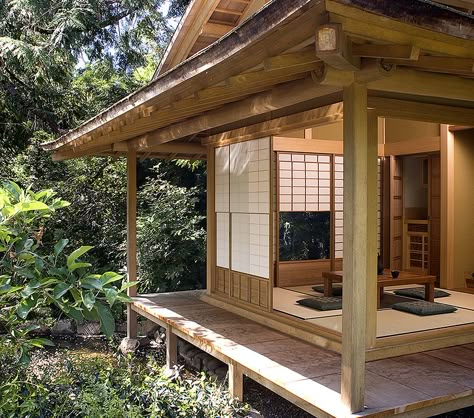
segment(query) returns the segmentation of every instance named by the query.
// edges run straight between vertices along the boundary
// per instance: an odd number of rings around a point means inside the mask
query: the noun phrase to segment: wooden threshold
[[[312,345],[286,333],[277,331],[224,309],[209,304],[201,300],[204,291],[192,291],[163,294],[143,295],[136,297],[131,305],[133,311],[167,328],[171,332],[228,364],[230,372],[230,386],[235,394],[242,396],[242,374],[246,375],[292,402],[306,411],[319,417],[361,416],[382,417],[395,415],[400,416],[425,417],[472,405],[474,401],[474,367],[471,360],[474,355],[474,343],[465,345],[370,362],[366,364],[367,383],[365,395],[365,407],[363,411],[354,415],[348,415],[343,409],[340,396],[340,355],[333,351]]]

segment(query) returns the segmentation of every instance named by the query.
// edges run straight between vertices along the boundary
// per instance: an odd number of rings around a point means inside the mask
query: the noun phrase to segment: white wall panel
[[[216,242],[217,246],[216,263],[217,266],[225,268],[229,268],[230,234],[229,228],[230,218],[229,213],[216,213]]]
[[[229,194],[230,190],[229,181],[230,165],[229,146],[215,148],[215,208],[216,212],[229,212]]]

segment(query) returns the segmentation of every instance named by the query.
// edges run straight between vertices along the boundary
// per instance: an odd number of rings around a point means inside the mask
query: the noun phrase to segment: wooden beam
[[[440,154],[441,162],[441,214],[440,225],[441,229],[440,234],[440,283],[442,287],[450,289],[454,287],[455,282],[454,271],[454,211],[454,135],[449,129],[449,125],[444,124],[440,126],[441,142],[441,150]]]
[[[224,24],[210,23],[209,22],[203,25],[200,35],[211,37],[216,39],[220,38],[236,27],[233,25],[226,25]]]
[[[283,132],[294,130],[311,126],[318,126],[342,120],[343,114],[343,107],[341,102],[330,105],[280,118],[277,118],[260,123],[237,129],[208,137],[202,140],[202,145],[224,145],[236,141],[248,140],[266,136],[277,135]]]
[[[419,56],[420,48],[412,45],[384,44],[358,44],[354,43],[352,46],[352,52],[354,56],[373,58],[396,59],[405,61],[408,60],[417,60]]]
[[[314,49],[310,49],[305,51],[290,53],[268,58],[264,62],[264,67],[265,71],[271,71],[284,69],[289,68],[296,67],[309,64],[314,63],[321,60],[316,56]]]
[[[343,154],[343,141],[322,140],[312,139],[306,139],[275,136],[273,139],[273,146],[275,151],[286,152],[299,152],[306,153],[315,152],[333,154]]]
[[[318,27],[316,31],[316,54],[318,57],[329,65],[337,69],[345,71],[355,71],[359,69],[360,65],[360,60],[352,55],[351,42],[348,41],[342,29],[342,25],[328,23]]]
[[[397,68],[391,76],[372,81],[368,83],[368,88],[370,89],[394,93],[409,94],[414,95],[427,96],[431,98],[440,98],[473,102],[474,80],[465,79],[452,75],[430,73],[417,71],[412,69],[402,68]]]
[[[284,84],[275,88],[269,92],[260,93],[249,98],[230,104],[224,108],[221,108],[167,127],[151,132],[146,139],[138,140],[136,144],[138,148],[143,149],[163,143],[171,141],[234,122],[280,109],[319,97],[329,95],[338,91],[335,87],[316,85],[309,76],[307,79]]]
[[[384,156],[397,155],[407,155],[440,151],[440,137],[431,137],[429,138],[423,138],[412,140],[407,141],[405,140],[401,140],[397,142],[391,142],[384,145]]]
[[[364,85],[354,83],[350,86],[344,88],[344,257],[343,261],[344,281],[342,320],[341,393],[342,402],[351,413],[362,411],[364,407],[365,379],[365,368],[367,297],[367,285],[369,258],[366,250],[373,247],[373,234],[369,235],[367,213],[371,210],[369,206],[368,185],[368,158],[369,146],[367,132],[367,91]]]
[[[416,60],[412,61],[396,59],[388,59],[384,62],[400,65],[408,66],[434,72],[464,75],[474,75],[474,59],[450,57],[432,56],[422,55]]]
[[[207,148],[198,143],[172,142],[169,143],[163,144],[148,148],[147,147],[147,152],[161,154],[170,153],[198,155],[207,155]],[[127,142],[120,142],[113,144],[113,151],[117,152],[122,151],[128,151],[128,146]],[[137,149],[136,151],[138,152],[141,150]]]
[[[378,116],[387,117],[437,123],[442,123],[458,125],[469,125],[474,119],[474,109],[454,106],[425,103],[419,102],[386,98],[373,96],[368,96],[368,107],[376,109]]]
[[[137,280],[137,247],[136,224],[136,194],[137,180],[136,173],[137,169],[136,152],[134,149],[129,149],[127,156],[127,278],[128,282]],[[136,312],[132,310],[130,304],[127,304],[127,336],[130,338],[137,338],[137,316]],[[127,289],[128,296],[133,297],[137,295],[137,290],[135,285]]]

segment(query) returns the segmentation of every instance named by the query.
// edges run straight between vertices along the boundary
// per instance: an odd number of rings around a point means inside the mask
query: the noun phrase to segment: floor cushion
[[[342,294],[342,285],[333,285],[332,292],[332,296],[341,296]],[[320,293],[324,293],[324,285],[317,285],[312,287],[313,290]]]
[[[297,303],[303,306],[323,311],[342,309],[342,299],[339,297],[328,297],[320,296],[322,297],[316,296],[318,297],[307,298],[298,300]]]
[[[403,302],[392,305],[392,309],[406,312],[415,314],[421,316],[435,315],[440,314],[456,312],[457,308],[450,305],[420,300],[421,301]]]
[[[415,288],[410,288],[398,289],[394,291],[395,295],[410,297],[420,299],[425,299],[425,288],[423,287],[419,287]],[[434,292],[434,298],[438,298],[450,296],[450,293],[444,291],[439,289],[435,289]]]

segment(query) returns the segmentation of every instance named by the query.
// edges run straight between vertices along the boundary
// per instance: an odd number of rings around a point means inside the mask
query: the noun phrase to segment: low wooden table
[[[436,277],[431,275],[425,275],[409,272],[401,271],[397,279],[392,278],[390,271],[386,270],[383,275],[378,275],[377,278],[378,293],[377,302],[377,307],[380,308],[381,300],[383,296],[385,286],[390,286],[412,284],[423,284],[425,287],[425,300],[432,302],[434,301],[434,288]],[[339,283],[343,282],[343,271],[331,271],[329,272],[323,272],[322,276],[324,280],[324,296],[331,296],[334,282]]]

